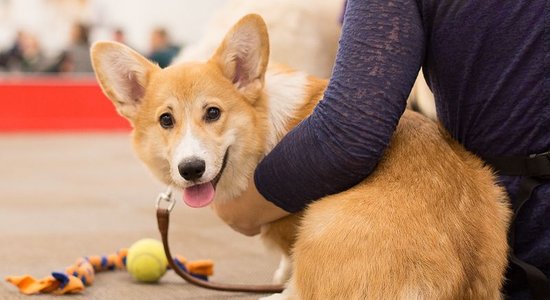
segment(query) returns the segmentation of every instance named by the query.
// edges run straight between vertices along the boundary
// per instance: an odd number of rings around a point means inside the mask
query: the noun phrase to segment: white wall
[[[167,28],[177,43],[189,43],[197,40],[210,17],[219,6],[227,0],[141,0],[137,1],[127,0],[0,0],[0,49],[4,49],[10,46],[18,29],[28,30],[36,34],[47,54],[51,55],[64,48],[68,42],[69,32],[71,24],[78,20],[83,20],[95,25],[91,40],[104,39],[110,39],[112,30],[116,27],[120,27],[125,30],[128,44],[140,51],[144,52],[148,51],[150,31],[155,27],[160,26]]]

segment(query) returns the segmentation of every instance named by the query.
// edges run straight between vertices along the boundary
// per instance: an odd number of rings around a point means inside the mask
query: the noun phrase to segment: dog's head
[[[94,44],[91,51],[93,66],[102,90],[113,103],[120,114],[129,120],[133,127],[134,147],[138,155],[160,180],[167,184],[183,189],[185,202],[192,207],[203,207],[215,199],[231,199],[239,195],[245,188],[252,173],[264,150],[265,111],[261,110],[262,94],[269,53],[268,35],[265,23],[259,15],[246,15],[227,34],[218,49],[207,62],[192,62],[175,65],[162,69],[126,46],[112,42],[101,42]]]

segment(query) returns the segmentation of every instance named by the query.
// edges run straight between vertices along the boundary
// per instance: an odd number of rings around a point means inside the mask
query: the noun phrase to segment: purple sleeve
[[[340,192],[358,183],[372,172],[387,146],[406,105],[406,100],[422,62],[424,45],[424,39],[419,10],[415,0],[349,0],[346,7],[340,46],[332,76],[323,99],[311,115],[285,136],[281,142],[262,160],[255,173],[255,183],[260,193],[267,199],[287,211],[294,212],[301,210],[309,203],[324,196]]]

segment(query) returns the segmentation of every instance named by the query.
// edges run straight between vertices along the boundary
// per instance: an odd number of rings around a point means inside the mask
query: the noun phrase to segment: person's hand
[[[220,201],[214,201],[212,207],[219,217],[230,226],[234,230],[248,236],[253,236],[259,234],[262,225],[277,220],[290,214],[267,200],[257,191],[253,180],[251,180],[247,189],[239,198],[233,199],[223,199]]]

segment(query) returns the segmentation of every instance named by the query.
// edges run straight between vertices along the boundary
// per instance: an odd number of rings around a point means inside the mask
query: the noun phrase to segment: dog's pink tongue
[[[215,194],[214,188],[211,182],[206,183],[197,185],[184,189],[183,194],[183,199],[186,204],[191,207],[196,208],[204,207],[212,202]]]

